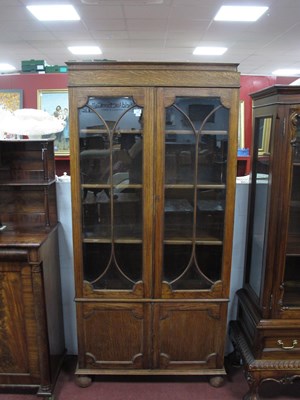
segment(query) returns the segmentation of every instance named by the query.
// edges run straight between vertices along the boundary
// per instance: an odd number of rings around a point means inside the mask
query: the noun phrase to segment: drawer
[[[267,336],[263,338],[263,344],[262,359],[300,359],[300,337],[299,333],[294,335],[288,335],[279,333],[271,337]]]

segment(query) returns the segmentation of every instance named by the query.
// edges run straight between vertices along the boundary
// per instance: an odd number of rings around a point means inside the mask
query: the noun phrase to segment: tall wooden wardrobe
[[[179,63],[69,62],[70,133],[73,223],[78,341],[79,349],[77,375],[79,384],[88,385],[93,375],[115,374],[188,375],[211,375],[213,384],[217,384],[214,378],[225,374],[223,363],[231,261],[236,168],[239,91],[239,76],[236,65]]]

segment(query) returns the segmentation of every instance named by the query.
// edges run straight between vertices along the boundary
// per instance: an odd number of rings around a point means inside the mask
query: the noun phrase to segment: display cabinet
[[[52,140],[0,140],[0,391],[35,391],[38,395],[51,398],[56,378],[65,352],[63,326],[58,248],[54,153]]]
[[[176,64],[108,62],[104,63],[75,63],[69,62],[70,131],[74,250],[78,343],[79,353],[76,373],[80,386],[89,385],[92,375],[113,374],[167,374],[210,375],[214,385],[225,372],[223,364],[232,246],[237,144],[237,122],[239,99],[239,76],[236,65]]]
[[[253,400],[259,398],[259,384],[271,379],[283,383],[288,383],[300,376],[300,271],[300,151],[300,87],[276,85],[253,94],[253,139],[247,251],[244,287],[238,291],[239,308],[237,321],[231,322],[231,336],[238,353],[242,358],[247,379],[250,389],[245,398]]]

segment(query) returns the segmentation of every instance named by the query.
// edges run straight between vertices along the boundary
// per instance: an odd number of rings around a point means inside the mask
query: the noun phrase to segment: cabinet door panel
[[[39,376],[38,355],[36,351],[37,342],[34,310],[30,268],[25,266],[16,267],[16,266],[3,263],[0,275],[0,305],[1,317],[0,340],[0,384],[11,384],[15,382],[19,384],[26,384],[38,382]]]
[[[139,369],[147,366],[148,358],[148,349],[147,345],[148,341],[149,323],[149,313],[146,305],[140,304],[116,303],[99,303],[97,304],[89,304],[79,305],[82,309],[83,315],[84,349],[85,364],[80,366],[81,368],[118,369]]]
[[[224,333],[225,325],[223,315],[225,305],[206,303],[166,303],[155,305],[154,321],[155,329],[157,336],[155,345],[157,362],[156,368],[172,369],[181,368],[188,368],[193,370],[209,368],[220,368],[222,364],[224,340]]]

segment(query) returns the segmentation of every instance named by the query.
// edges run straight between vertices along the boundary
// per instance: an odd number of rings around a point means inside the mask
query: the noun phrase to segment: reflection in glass
[[[258,140],[258,150],[260,155],[269,154],[270,152],[270,140],[271,130],[272,118],[270,117],[266,117],[258,120],[257,130]]]
[[[89,249],[84,253],[85,263],[84,277],[98,289],[132,289],[136,281],[141,279],[142,264],[141,260],[142,252],[142,211],[143,193],[142,186],[143,142],[142,108],[136,105],[132,97],[89,97],[88,101],[79,111],[79,126],[80,164],[82,193],[82,222],[85,247]],[[137,264],[135,259],[140,260]]]
[[[264,244],[268,233],[266,229],[266,222],[268,217],[267,208],[268,199],[270,188],[270,181],[269,168],[270,158],[269,153],[262,152],[262,145],[264,136],[268,137],[268,146],[270,146],[272,124],[270,122],[270,118],[258,118],[255,122],[253,158],[252,173],[252,196],[255,196],[254,201],[254,207],[249,219],[253,232],[252,237],[251,250],[249,256],[250,267],[249,282],[255,292],[259,297],[261,287],[263,267],[265,263]]]
[[[81,179],[82,183],[107,184],[112,176],[121,172],[130,175],[130,183],[141,183],[142,149],[142,128],[141,123],[142,109],[136,106],[132,99],[127,97],[121,98],[98,98],[90,97],[88,103],[79,110],[80,142],[80,161]]]
[[[165,203],[164,234],[165,239],[163,277],[175,290],[194,290],[209,289],[215,282],[221,278],[222,262],[222,246],[225,212],[225,193],[227,162],[229,112],[221,103],[219,98],[178,97],[173,105],[166,109],[165,144]]]

